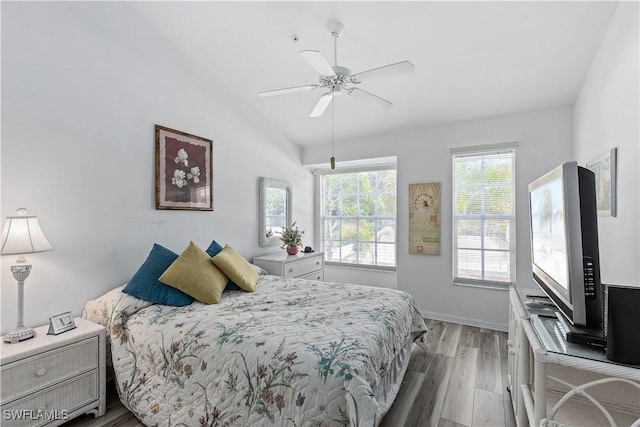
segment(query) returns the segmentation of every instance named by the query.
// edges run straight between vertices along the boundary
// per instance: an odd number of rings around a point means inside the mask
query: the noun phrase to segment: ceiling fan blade
[[[300,54],[320,75],[325,76],[334,76],[336,75],[334,71],[331,66],[324,57],[319,51],[311,50],[300,51]]]
[[[258,93],[258,97],[265,97],[284,94],[294,93],[299,92],[316,89],[321,86],[317,85],[307,85],[301,86],[296,87],[286,88],[262,92]]]
[[[362,90],[358,88],[352,88],[347,91],[348,95],[353,96],[353,97],[376,105],[382,108],[386,109],[390,108],[394,104],[389,101],[375,95],[369,92]]]
[[[332,100],[332,95],[330,91],[329,93],[325,93],[319,100],[314,108],[310,114],[309,117],[317,117],[322,116],[324,112]]]
[[[413,72],[415,67],[409,60],[400,62],[380,67],[365,71],[352,75],[352,80],[359,83],[374,79],[406,74]]]

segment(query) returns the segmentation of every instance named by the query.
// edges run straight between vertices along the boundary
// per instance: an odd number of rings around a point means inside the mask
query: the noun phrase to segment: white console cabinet
[[[519,289],[512,286],[510,293],[508,354],[508,369],[509,389],[518,426],[557,426],[561,425],[586,426],[627,426],[640,427],[640,366],[623,365],[608,361],[600,348],[575,344],[567,342],[558,320],[550,316],[550,310],[529,309],[524,303],[526,297],[524,293],[536,293],[536,289]]]

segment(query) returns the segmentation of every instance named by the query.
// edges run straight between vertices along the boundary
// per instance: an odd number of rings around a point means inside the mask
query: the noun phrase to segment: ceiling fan
[[[263,97],[321,89],[329,90],[322,95],[311,112],[309,117],[318,117],[322,115],[335,97],[345,92],[351,96],[376,105],[383,108],[390,108],[393,104],[389,101],[357,87],[359,85],[373,79],[410,73],[414,71],[414,65],[409,61],[403,61],[368,70],[354,74],[348,68],[337,65],[337,41],[344,31],[343,25],[336,22],[330,23],[331,34],[334,39],[334,63],[332,67],[321,53],[315,50],[304,50],[299,53],[319,74],[319,84],[307,85],[260,92],[258,96]]]

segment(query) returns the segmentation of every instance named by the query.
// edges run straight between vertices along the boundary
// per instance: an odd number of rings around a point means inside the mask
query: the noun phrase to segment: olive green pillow
[[[243,291],[252,292],[255,290],[255,285],[258,279],[258,274],[248,261],[246,260],[231,247],[226,245],[217,255],[212,258],[213,263],[231,280],[237,284]]]
[[[195,299],[205,304],[217,304],[220,300],[224,289],[229,279],[213,264],[208,254],[203,250],[197,246],[192,241],[188,246],[160,277],[159,281],[165,284],[173,287],[189,295]]]

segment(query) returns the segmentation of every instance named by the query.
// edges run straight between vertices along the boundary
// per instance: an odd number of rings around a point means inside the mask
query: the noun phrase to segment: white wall
[[[617,217],[598,217],[601,270],[602,282],[610,283],[640,285],[639,219],[640,215],[639,200],[640,176],[638,171],[640,138],[639,75],[639,2],[621,2],[618,7],[603,40],[575,104],[574,113],[575,157],[581,165],[614,147],[618,148],[617,203]]]
[[[181,55],[162,36],[123,4],[70,2],[60,3],[12,3],[2,4],[2,207],[2,217],[14,214],[16,208],[24,206],[37,216],[55,251],[30,255],[34,268],[25,285],[25,324],[32,326],[46,323],[51,315],[70,310],[79,315],[85,301],[127,281],[143,261],[155,241],[179,253],[192,241],[205,248],[212,239],[231,244],[247,258],[279,249],[259,249],[257,243],[257,189],[259,176],[289,180],[293,186],[294,217],[303,229],[312,230],[313,180],[307,169],[300,167],[300,147],[257,125],[252,115],[233,110],[233,95],[225,92],[225,83],[200,74],[192,59]],[[214,212],[155,211],[154,130],[155,123],[214,140]],[[15,326],[17,291],[9,269],[16,256],[2,256],[1,329],[3,334]]]
[[[536,287],[531,277],[528,220],[527,184],[564,161],[571,160],[572,132],[572,112],[569,107],[552,110],[447,125],[403,134],[383,135],[373,139],[339,144],[336,148],[337,162],[343,161],[397,155],[398,185],[398,247],[397,288],[412,294],[425,316],[506,330],[508,300],[506,291],[456,286],[452,284],[451,229],[451,164],[449,150],[454,147],[516,141],[520,144],[516,156],[517,282],[519,286]],[[408,184],[413,183],[439,181],[442,186],[442,236],[441,256],[408,255]],[[327,145],[303,149],[303,163],[309,165],[325,163],[330,150]],[[340,280],[339,273],[333,273],[336,280]]]

